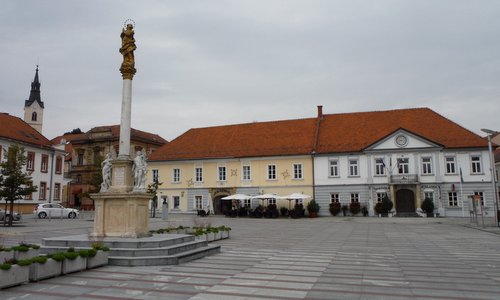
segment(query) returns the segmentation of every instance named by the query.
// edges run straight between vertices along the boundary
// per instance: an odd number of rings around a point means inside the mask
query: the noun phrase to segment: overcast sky
[[[95,126],[120,124],[122,80],[119,70],[122,58],[118,50],[121,45],[120,32],[126,18],[134,19],[137,49],[135,53],[137,73],[133,80],[132,127],[158,134],[170,141],[190,128],[260,121],[316,117],[316,105],[323,105],[326,114],[419,107],[428,107],[481,136],[480,128],[500,129],[500,1],[417,0],[371,1],[260,0],[238,1],[33,1],[7,0],[1,4],[0,110],[22,117],[24,102],[29,96],[30,86],[38,62],[42,97],[45,104],[43,133],[50,139],[76,127],[86,131]]]

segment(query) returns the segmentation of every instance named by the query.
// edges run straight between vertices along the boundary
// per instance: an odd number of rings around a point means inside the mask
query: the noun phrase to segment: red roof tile
[[[0,138],[4,138],[13,140],[29,144],[40,147],[50,148],[52,144],[49,140],[36,130],[27,123],[18,117],[12,116],[6,113],[0,113]]]
[[[171,160],[226,157],[244,157],[309,154],[313,145],[316,120],[315,118],[305,119],[241,124],[191,129],[154,152],[148,159],[152,161],[159,160]]]
[[[413,109],[404,109],[380,111],[338,114],[325,115],[321,123],[317,153],[348,152],[356,152],[361,151],[376,142],[399,129],[403,129],[413,133],[433,142],[441,145],[446,148],[455,148],[486,147],[487,143],[481,137],[440,115],[428,108],[415,108]]]
[[[288,155],[302,155],[311,153],[315,146],[316,118],[231,125],[191,129],[158,150],[150,156],[149,161],[216,158],[227,157],[254,157]],[[319,130],[316,153],[360,152],[399,129],[403,129],[436,143],[446,148],[459,148],[486,147],[487,143],[479,136],[427,108],[417,108],[395,110],[323,115]]]

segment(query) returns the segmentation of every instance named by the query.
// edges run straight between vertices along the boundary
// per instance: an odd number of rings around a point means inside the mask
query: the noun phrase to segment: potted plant
[[[39,255],[39,250],[40,246],[39,245],[31,244],[27,244],[23,242],[16,246],[12,247],[12,250],[14,250],[14,259],[17,260],[22,260],[29,259],[35,257]]]
[[[18,285],[23,283],[29,281],[29,265],[31,264],[31,260],[18,260],[12,259],[0,265],[0,288],[3,288]]]
[[[338,212],[339,214],[341,210],[341,206],[340,202],[332,202],[334,203],[330,203],[329,208],[330,213],[334,216],[338,215]]]
[[[289,211],[287,207],[280,207],[280,212],[281,216],[286,217],[290,216],[289,215]]]
[[[356,201],[357,202],[351,202],[349,205],[349,210],[351,214],[351,215],[355,215],[359,213],[361,208],[361,207],[360,203]]]
[[[304,215],[304,209],[303,204],[295,204],[294,209],[291,210],[290,213],[291,218],[295,218],[294,219],[303,217]]]
[[[311,218],[316,218],[318,213],[320,209],[320,207],[318,203],[313,199],[314,200],[309,201],[309,202],[307,205],[307,209]]]
[[[425,198],[423,202],[421,204],[421,209],[426,213],[427,217],[434,217],[434,205],[433,201],[429,198]]]
[[[393,206],[393,204],[392,202],[387,195],[388,194],[385,194],[382,200],[381,209],[381,216],[384,217],[388,217],[388,213],[392,210]]]
[[[223,225],[218,227],[219,231],[221,234],[221,238],[224,239],[229,238],[229,233],[231,230],[231,228]]]
[[[2,246],[1,244],[0,246],[0,264],[12,259],[14,257],[13,254],[12,248]]]
[[[63,255],[65,259],[62,261],[62,274],[66,274],[79,271],[84,270],[87,268],[87,261],[88,251],[86,255],[85,252],[80,252],[80,253],[75,251],[74,248],[69,248],[67,252],[63,252]]]
[[[109,264],[108,263],[109,251],[110,249],[99,242],[95,242],[92,244],[92,248],[93,249],[89,250],[89,255],[87,258],[87,269],[89,269],[98,267]]]
[[[37,281],[48,278],[55,277],[60,275],[62,270],[62,262],[54,259],[47,256],[39,256],[32,258],[32,264],[30,265],[29,276],[29,281]]]

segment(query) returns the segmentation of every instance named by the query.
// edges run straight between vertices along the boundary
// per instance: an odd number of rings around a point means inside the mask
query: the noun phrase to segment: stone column
[[[123,79],[122,100],[122,105],[121,116],[120,129],[119,152],[118,158],[123,159],[130,158],[130,144],[131,122],[131,113],[132,83],[132,79]]]

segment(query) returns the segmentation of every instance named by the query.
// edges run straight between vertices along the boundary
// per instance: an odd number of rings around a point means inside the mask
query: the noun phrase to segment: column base
[[[95,209],[94,222],[94,227],[91,236],[96,237],[118,237],[137,238],[150,236],[149,229],[149,202],[151,195],[144,193],[121,193],[105,192],[107,193],[92,194],[91,196],[94,200]]]

